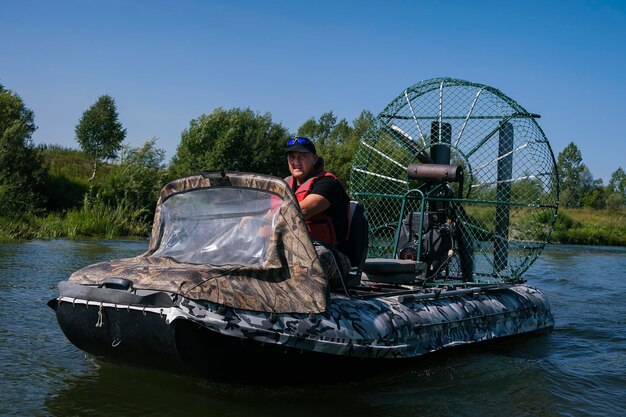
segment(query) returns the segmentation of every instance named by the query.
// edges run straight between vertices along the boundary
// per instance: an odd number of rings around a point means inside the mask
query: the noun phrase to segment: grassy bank
[[[0,241],[26,240],[31,239],[80,238],[89,238],[110,239],[148,236],[151,228],[145,213],[122,207],[113,208],[102,203],[87,204],[80,209],[71,210],[42,217],[27,215],[20,218],[0,218]],[[584,209],[560,209],[555,227],[551,236],[551,243],[559,243],[591,245],[626,246],[626,208],[616,211]]]
[[[593,245],[626,246],[626,209],[616,210],[618,211],[604,210],[582,209],[559,209],[557,220],[554,230],[551,237],[551,242],[556,243],[565,243],[572,244]]]
[[[30,240],[28,239],[87,238],[110,239],[134,237],[147,237],[152,227],[145,219],[145,213],[122,207],[113,208],[101,203],[98,203],[60,213],[55,213],[42,217],[31,215],[10,218],[0,217],[0,241]]]

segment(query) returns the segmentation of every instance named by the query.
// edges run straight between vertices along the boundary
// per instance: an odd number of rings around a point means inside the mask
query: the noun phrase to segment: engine
[[[445,269],[453,255],[455,231],[455,225],[446,215],[444,209],[436,212],[425,212],[423,218],[420,212],[412,212],[403,220],[398,248],[398,258],[408,260],[423,262],[426,270],[426,279],[432,279],[437,278],[446,271]],[[420,231],[420,219],[421,221],[421,234]]]

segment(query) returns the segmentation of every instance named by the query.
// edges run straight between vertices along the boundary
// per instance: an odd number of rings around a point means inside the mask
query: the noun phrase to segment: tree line
[[[310,118],[294,133],[274,121],[269,113],[262,114],[247,108],[224,109],[218,108],[193,120],[183,132],[176,152],[169,164],[165,164],[165,151],[157,147],[156,138],[150,139],[137,148],[125,144],[126,132],[120,122],[114,99],[107,95],[102,96],[82,114],[75,127],[75,137],[80,149],[71,149],[53,145],[34,145],[31,138],[35,130],[34,113],[26,107],[19,95],[0,84],[0,240],[3,232],[10,237],[62,237],[80,235],[106,236],[144,234],[149,232],[156,201],[161,187],[170,180],[212,169],[222,169],[262,173],[283,177],[289,175],[285,155],[285,143],[293,135],[307,136],[316,142],[319,153],[325,156],[327,170],[337,174],[348,188],[350,162],[361,136],[374,117],[365,110],[350,124],[344,119],[339,120],[332,112],[325,113],[318,119]],[[110,220],[108,225],[101,224],[102,217]]]
[[[165,151],[157,147],[155,137],[138,147],[125,145],[126,131],[120,123],[114,99],[107,95],[102,96],[84,112],[75,127],[75,137],[81,150],[45,145],[34,146],[32,136],[36,128],[33,111],[27,108],[19,95],[0,84],[0,221],[0,226],[14,236],[35,237],[62,237],[76,235],[132,235],[148,233],[159,191],[168,180],[210,169],[222,169],[263,173],[282,177],[288,175],[285,153],[285,142],[293,133],[274,121],[269,113],[260,114],[248,108],[223,109],[219,108],[190,121],[189,127],[183,131],[176,153],[169,164],[165,164]],[[571,142],[558,156],[557,165],[561,182],[561,207],[616,208],[626,206],[626,175],[621,167],[613,173],[607,186],[593,177],[583,162],[580,150]],[[373,120],[373,115],[365,110],[351,123],[337,117],[330,111],[317,118],[310,118],[301,125],[295,135],[308,137],[315,141],[319,154],[324,156],[327,170],[336,174],[348,189],[351,161],[361,137]]]

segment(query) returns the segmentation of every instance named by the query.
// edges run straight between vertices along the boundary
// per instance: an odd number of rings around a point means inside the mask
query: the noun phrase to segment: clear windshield
[[[162,234],[159,247],[151,256],[160,257],[170,257],[180,262],[199,264],[223,265],[230,264],[250,266],[257,265],[263,262],[271,233],[282,200],[277,196],[268,192],[245,188],[225,188],[204,189],[173,195],[162,204],[161,220]]]

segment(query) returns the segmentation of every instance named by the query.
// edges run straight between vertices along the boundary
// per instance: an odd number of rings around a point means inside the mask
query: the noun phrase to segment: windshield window
[[[162,204],[161,220],[162,234],[159,247],[151,256],[162,257],[170,257],[180,262],[199,264],[223,265],[230,264],[250,266],[259,264],[263,262],[278,211],[282,200],[277,196],[268,192],[252,189],[222,188],[209,188],[173,195]]]

